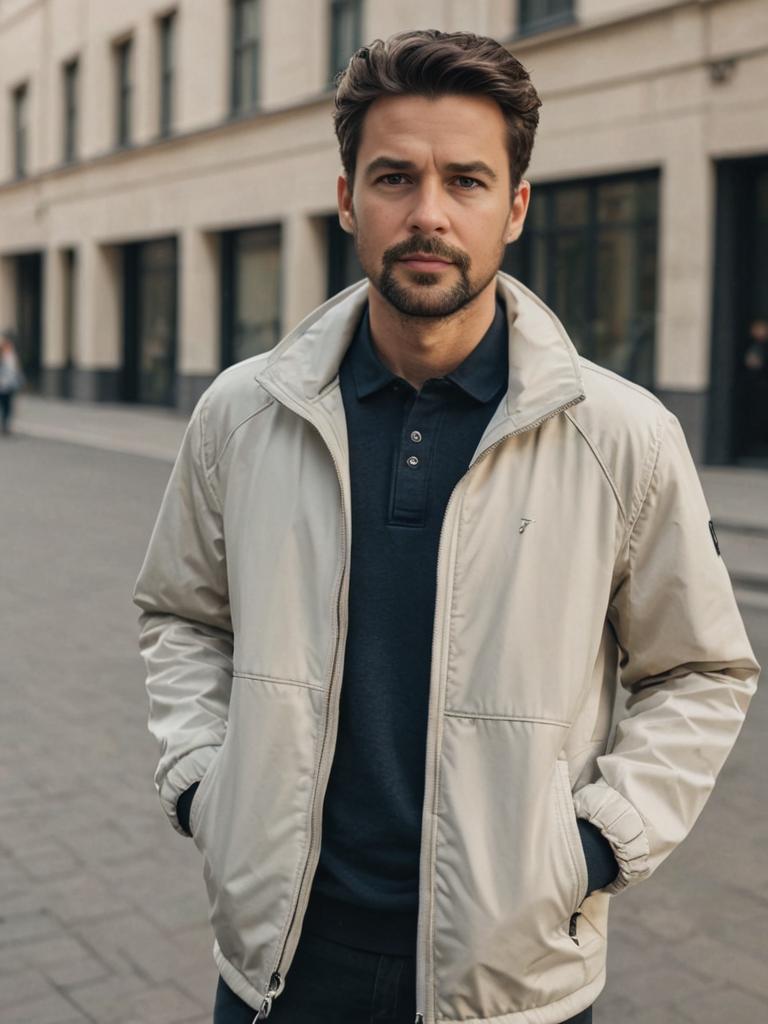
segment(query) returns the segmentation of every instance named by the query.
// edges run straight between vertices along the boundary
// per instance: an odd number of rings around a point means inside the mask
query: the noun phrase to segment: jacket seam
[[[256,681],[260,681],[271,682],[282,685],[290,685],[315,690],[320,692],[324,692],[324,688],[321,684],[308,681],[291,679],[263,674],[250,673],[242,671],[232,671],[233,678],[241,678]]]
[[[627,521],[627,513],[616,484],[596,443],[591,439],[586,431],[575,419],[570,411],[566,410],[565,415],[583,439],[592,453],[601,469],[612,491],[621,515],[625,525]]]
[[[625,378],[611,372],[593,362],[582,357],[579,361],[580,366],[588,372],[594,373],[631,390],[643,397],[658,407],[665,408],[662,402],[654,395],[646,389]]]
[[[270,396],[266,396],[264,404],[259,407],[245,417],[232,428],[224,441],[220,450],[216,456],[213,464],[210,470],[211,474],[216,471],[226,450],[235,434],[238,430],[274,403],[274,399]]]
[[[513,722],[526,722],[538,724],[550,725],[559,727],[570,728],[572,723],[562,720],[551,718],[536,716],[510,715],[487,713],[481,713],[467,712],[455,709],[446,709],[443,714],[447,717],[452,717],[466,719],[495,720]]]
[[[633,516],[625,542],[628,547],[628,560],[630,572],[632,564],[632,546],[635,535],[635,530],[645,508],[658,472],[665,429],[663,424],[655,439],[652,462],[645,487],[636,514]]]
[[[200,408],[199,423],[199,430],[200,438],[199,442],[200,448],[199,454],[202,471],[202,479],[210,501],[212,502],[218,512],[219,516],[223,516],[223,509],[217,493],[214,486],[211,474],[206,464],[205,453],[206,442],[205,437],[205,421],[207,414],[207,408],[206,403],[202,403]]]

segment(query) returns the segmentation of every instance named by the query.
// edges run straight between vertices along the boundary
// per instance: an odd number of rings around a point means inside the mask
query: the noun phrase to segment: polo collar
[[[479,342],[457,368],[444,376],[478,402],[485,403],[497,396],[508,375],[507,335],[505,309],[501,301],[497,298],[493,321]],[[345,358],[349,360],[358,398],[363,399],[382,389],[398,378],[385,364],[376,350],[370,328],[369,306],[367,305]]]

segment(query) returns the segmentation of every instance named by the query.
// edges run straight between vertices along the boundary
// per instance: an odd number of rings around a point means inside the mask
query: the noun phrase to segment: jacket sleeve
[[[617,565],[608,619],[615,632],[620,652],[620,680],[628,694],[624,716],[617,722],[611,750],[596,759],[600,777],[575,792],[576,814],[597,826],[611,843],[621,870],[604,891],[614,894],[650,875],[691,830],[738,735],[760,671],[749,644],[727,572],[710,531],[710,513],[678,419],[664,409],[651,472],[629,526]]]
[[[140,650],[145,662],[149,709],[148,727],[162,748],[154,780],[161,802],[173,825],[180,833],[188,835],[177,819],[176,804],[179,795],[202,777],[225,736],[231,687],[233,641],[230,615],[222,509],[206,464],[206,445],[204,431],[205,395],[193,412],[165,492],[132,599],[140,609]]]

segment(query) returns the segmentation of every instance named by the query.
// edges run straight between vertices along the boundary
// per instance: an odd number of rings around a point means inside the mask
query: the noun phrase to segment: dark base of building
[[[120,370],[92,370],[77,368],[49,368],[41,369],[39,383],[40,393],[48,397],[64,398],[80,401],[106,402],[117,403],[123,401],[122,384],[122,374]],[[208,374],[177,375],[175,384],[176,400],[174,407],[180,411],[190,413],[203,392],[213,380],[215,375]]]

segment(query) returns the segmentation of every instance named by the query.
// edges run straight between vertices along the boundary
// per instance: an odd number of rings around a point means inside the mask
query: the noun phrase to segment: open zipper
[[[330,768],[323,777],[323,759],[326,753],[330,719],[336,729],[339,702],[334,700],[341,651],[347,636],[346,603],[342,601],[348,571],[345,498],[343,479],[336,456],[318,425],[308,417],[300,405],[286,398],[280,387],[267,387],[262,376],[260,383],[276,400],[298,414],[318,431],[333,461],[339,484],[341,499],[341,536],[342,564],[336,599],[336,634],[333,660],[326,707],[327,711],[310,819],[310,844],[290,922],[270,978],[269,986],[252,1024],[269,1017],[274,999],[285,989],[285,976],[291,962],[282,963],[303,902],[302,919],[309,899],[309,866],[316,848],[319,857],[319,843],[315,839],[320,833],[322,821],[322,802],[316,798],[322,787],[324,799]],[[417,1006],[415,1024],[435,1024],[434,1006],[426,1005],[428,958],[427,924],[432,918],[431,852],[434,840],[434,825],[429,828],[428,843],[421,839],[416,957],[416,992]],[[430,682],[424,806],[433,804],[437,789],[436,781],[438,765],[436,727],[441,688],[439,675],[434,669],[439,600],[436,599],[432,643],[432,671],[437,680],[437,688]],[[507,439],[532,430],[584,399],[586,395],[581,394],[539,418],[502,436],[478,454],[453,489],[447,504],[440,533],[437,564],[438,598],[443,533],[456,492],[473,468],[490,452]]]
[[[289,925],[277,957],[276,964],[271,974],[268,989],[253,1020],[252,1024],[269,1017],[274,999],[283,992],[285,985],[285,976],[295,953],[295,945],[289,961],[283,965],[283,959],[296,925],[297,919],[302,919],[308,905],[310,885],[308,881],[314,873],[321,843],[315,839],[321,834],[323,800],[318,801],[318,793],[322,790],[324,798],[332,762],[332,750],[325,773],[323,761],[328,747],[329,722],[336,731],[339,701],[334,699],[337,687],[336,682],[347,630],[347,604],[342,600],[348,575],[346,509],[343,479],[336,456],[320,428],[298,406],[266,388],[273,397],[299,415],[317,430],[332,458],[339,485],[341,500],[340,528],[342,561],[336,598],[336,629],[334,641],[334,652],[326,703],[326,715],[318,766],[318,772],[310,814],[310,843]],[[315,865],[310,873],[309,866],[316,851]]]
[[[442,686],[439,669],[435,670],[435,652],[440,649],[437,644],[438,624],[443,624],[446,617],[437,615],[440,604],[439,582],[444,530],[456,492],[476,465],[504,441],[537,428],[545,422],[584,400],[586,396],[582,393],[541,417],[500,437],[476,456],[455,486],[449,498],[441,527],[438,550],[437,571],[438,590],[436,597],[432,647],[432,675],[429,706],[424,807],[433,806],[437,791],[437,728]],[[431,823],[427,837],[422,834],[416,954],[416,995],[417,1009],[414,1024],[435,1024],[434,1007],[428,997],[434,987],[427,985],[427,973],[431,968],[428,955],[430,948],[427,930],[432,918],[431,900],[434,889],[431,876],[433,859],[431,854],[434,842],[434,810],[428,819]]]

